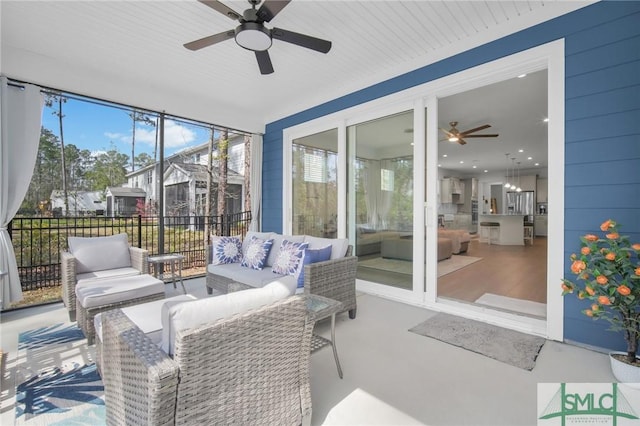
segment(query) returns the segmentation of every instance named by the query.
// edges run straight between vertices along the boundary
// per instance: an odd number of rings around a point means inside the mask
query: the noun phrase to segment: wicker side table
[[[335,343],[335,315],[343,310],[343,303],[332,299],[317,295],[311,294],[307,294],[307,308],[310,318],[316,322],[331,316],[331,338],[327,339],[314,333],[312,339],[312,345],[311,349],[312,353],[328,345],[332,346],[334,357],[336,364],[339,377],[343,379],[343,374],[339,360]]]
[[[176,284],[176,277],[178,277],[183,290],[183,294],[187,294],[183,281],[182,274],[182,266],[185,256],[180,254],[160,254],[162,255],[149,256],[147,260],[149,264],[153,264],[153,268],[154,276],[164,281],[164,264],[170,264],[171,278],[174,289],[177,289]],[[176,275],[176,265],[179,267]]]

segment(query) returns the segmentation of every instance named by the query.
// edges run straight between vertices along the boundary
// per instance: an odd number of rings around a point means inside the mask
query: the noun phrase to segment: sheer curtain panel
[[[250,178],[251,204],[251,208],[252,218],[250,226],[250,231],[260,231],[260,215],[262,191],[262,164],[263,150],[262,152],[263,142],[262,135],[253,134],[251,144],[251,174]]]
[[[14,250],[8,233],[7,226],[18,210],[28,189],[36,159],[39,143],[44,97],[39,87],[27,84],[9,85],[6,77],[0,77],[0,186],[0,270],[9,273],[0,278],[1,283],[0,290],[2,309],[6,309],[11,303],[22,299],[22,293]]]

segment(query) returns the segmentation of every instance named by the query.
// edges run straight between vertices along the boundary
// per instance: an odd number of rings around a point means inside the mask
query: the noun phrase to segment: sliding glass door
[[[337,237],[337,149],[337,129],[332,129],[324,132],[293,140],[292,148],[292,234],[333,238]]]
[[[352,230],[355,244],[355,253],[359,257],[358,278],[366,281],[383,284],[409,290],[412,289],[413,269],[413,185],[414,164],[412,143],[413,139],[413,111],[407,111],[347,127],[347,131],[349,191],[348,228]]]

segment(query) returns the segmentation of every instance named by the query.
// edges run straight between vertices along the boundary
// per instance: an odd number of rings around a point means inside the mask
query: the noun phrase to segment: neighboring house
[[[610,325],[603,321],[594,321],[581,313],[587,304],[574,297],[563,299],[560,288],[561,277],[570,275],[568,256],[579,249],[579,236],[596,230],[600,223],[610,217],[620,222],[633,240],[640,240],[640,72],[640,2],[599,2],[586,7],[352,93],[348,93],[314,108],[297,112],[267,124],[263,140],[263,188],[262,222],[264,231],[291,232],[291,159],[288,155],[293,140],[317,133],[319,129],[338,129],[344,141],[349,139],[344,123],[356,123],[414,110],[414,135],[426,135],[426,141],[413,147],[418,192],[413,207],[417,234],[428,234],[427,247],[435,247],[435,233],[423,229],[435,226],[437,159],[437,117],[438,97],[464,90],[470,83],[485,84],[498,76],[547,68],[549,83],[549,206],[548,255],[546,319],[534,322],[524,317],[485,311],[469,304],[454,304],[437,297],[437,277],[430,259],[425,270],[414,277],[412,290],[395,289],[360,281],[357,288],[406,302],[539,334],[552,339],[611,349],[624,350],[624,340],[612,333],[602,332]],[[347,200],[338,203],[338,233],[353,238],[349,215],[348,155],[338,149],[338,175],[348,177],[338,182],[338,193],[346,194]]]
[[[106,204],[102,191],[67,191],[68,207],[69,216],[100,215],[105,215]],[[51,192],[50,205],[50,209],[56,216],[65,214],[66,207],[64,200],[64,192],[61,190],[55,190]]]
[[[108,187],[106,191],[106,215],[110,217],[127,216],[132,216],[138,214],[138,203],[145,200],[146,194],[144,190],[137,188],[115,187]]]
[[[164,175],[165,197],[165,216],[203,216],[205,212],[205,203],[207,183],[207,165],[198,164],[174,163],[169,166]],[[225,213],[241,212],[243,206],[242,191],[244,180],[243,176],[229,169],[228,174],[227,200]],[[217,197],[212,198],[212,214],[216,214],[216,207]]]
[[[208,143],[204,143],[194,147],[188,148],[165,158],[164,163],[165,183],[165,211],[167,215],[176,209],[167,202],[169,185],[166,179],[168,169],[174,165],[182,170],[186,175],[180,178],[180,182],[190,181],[194,182],[199,181],[201,186],[204,181],[206,189],[206,171],[208,148]],[[158,198],[157,190],[158,184],[159,162],[139,169],[127,175],[127,187],[132,188],[139,188],[146,192],[145,204],[156,206]],[[239,191],[242,195],[244,168],[244,135],[235,135],[229,139],[229,150],[228,165],[229,183],[241,186]],[[191,191],[192,196],[183,198],[189,204],[180,208],[181,215],[191,214],[200,211],[204,214],[204,210],[198,207],[199,200],[195,197],[195,191]],[[243,207],[242,203],[232,203],[232,209],[226,208],[229,213],[241,212]],[[213,182],[215,186],[217,181],[217,164],[214,164]],[[200,174],[196,176],[185,176],[192,172]],[[231,198],[236,199],[235,194],[230,192]],[[202,166],[194,169],[190,165]],[[233,188],[234,192],[239,189]],[[172,187],[171,191],[176,190]],[[233,189],[229,188],[228,192]]]

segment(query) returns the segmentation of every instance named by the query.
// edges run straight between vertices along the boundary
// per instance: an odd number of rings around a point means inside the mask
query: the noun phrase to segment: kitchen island
[[[512,214],[481,214],[479,217],[479,223],[488,222],[500,223],[498,235],[499,235],[497,241],[492,239],[492,244],[503,245],[524,245],[524,215]]]

